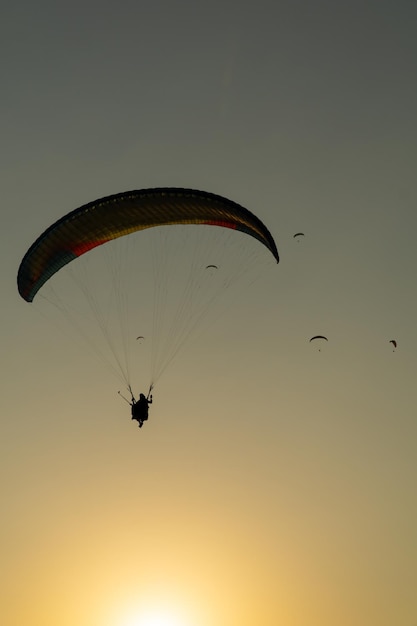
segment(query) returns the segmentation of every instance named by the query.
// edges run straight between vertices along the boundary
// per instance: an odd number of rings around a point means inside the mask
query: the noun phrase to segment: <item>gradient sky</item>
[[[1,123],[1,358],[2,373],[0,459],[2,487],[1,510],[0,623],[6,626],[140,626],[144,611],[160,609],[184,615],[179,626],[410,626],[417,625],[417,296],[416,132],[417,4],[408,0],[207,2],[175,0],[39,2],[20,1],[3,6],[0,19]],[[85,351],[51,326],[17,295],[16,272],[25,250],[48,225],[77,206],[111,193],[154,186],[185,186],[219,193],[248,207],[266,223],[275,238],[282,259],[186,350],[161,380],[149,421],[141,432],[130,423],[128,407],[117,397],[118,382]],[[330,337],[320,353],[307,340],[317,333]],[[291,236],[301,229],[307,236],[297,244]],[[399,341],[394,353],[388,340]]]

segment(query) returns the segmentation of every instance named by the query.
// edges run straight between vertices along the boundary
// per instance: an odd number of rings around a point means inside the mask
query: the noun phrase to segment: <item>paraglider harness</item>
[[[152,393],[153,385],[151,383],[147,396],[141,393],[138,400],[135,399],[133,392],[130,385],[128,386],[128,390],[131,396],[130,402],[126,397],[122,395],[120,391],[118,392],[121,397],[131,406],[131,410],[132,420],[136,420],[139,424],[139,428],[143,427],[143,422],[148,420],[148,410],[149,404],[152,404]]]

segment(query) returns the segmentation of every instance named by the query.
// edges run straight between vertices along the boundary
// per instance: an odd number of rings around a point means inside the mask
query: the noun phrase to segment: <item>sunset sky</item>
[[[1,83],[1,327],[0,472],[1,478],[0,623],[5,626],[417,626],[417,245],[416,179],[417,147],[417,3],[406,0],[180,1],[175,0],[39,2],[20,1],[3,6],[0,19]],[[16,275],[22,256],[42,231],[69,211],[94,199],[128,190],[163,186],[196,188],[219,194],[247,207],[267,225],[279,248],[280,264],[271,264],[186,345],[156,385],[149,421],[139,431],[119,393],[120,383],[83,343],[62,332],[17,294]],[[321,350],[308,339],[319,334],[329,338]],[[292,237],[299,230],[306,234],[299,242]],[[149,300],[142,305],[152,315]]]

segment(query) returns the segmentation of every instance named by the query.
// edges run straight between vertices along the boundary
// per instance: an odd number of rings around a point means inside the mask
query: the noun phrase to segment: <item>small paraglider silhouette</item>
[[[321,335],[317,335],[312,337],[311,337],[309,341],[311,343],[312,341],[319,340],[323,340],[328,341],[328,338],[325,336]],[[319,351],[321,351],[321,348],[319,348]]]
[[[302,232],[298,232],[293,235],[293,238],[298,241],[300,241],[300,238],[305,236],[306,235]]]
[[[394,353],[397,347],[397,341],[393,339],[394,340],[390,340],[389,343],[393,345],[393,351]]]
[[[216,275],[218,271],[218,266],[214,264],[210,264],[205,266],[205,271],[204,269],[205,274],[205,278],[209,280],[213,280],[213,279]]]

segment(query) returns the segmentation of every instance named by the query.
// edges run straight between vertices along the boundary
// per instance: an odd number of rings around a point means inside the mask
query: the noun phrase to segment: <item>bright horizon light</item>
[[[157,609],[159,610],[150,610],[142,614],[128,617],[120,626],[190,626],[188,622],[183,617],[173,613],[170,611]]]

